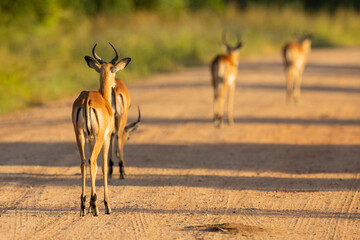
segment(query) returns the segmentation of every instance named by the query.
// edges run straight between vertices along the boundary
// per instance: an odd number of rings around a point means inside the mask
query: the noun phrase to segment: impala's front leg
[[[108,168],[106,158],[107,160],[109,150],[110,140],[111,142],[110,138],[104,141],[103,150],[103,166],[102,171],[103,169],[104,187],[104,197],[105,213],[110,215],[111,211],[108,194],[108,179],[107,181],[108,175],[107,176],[108,170]]]

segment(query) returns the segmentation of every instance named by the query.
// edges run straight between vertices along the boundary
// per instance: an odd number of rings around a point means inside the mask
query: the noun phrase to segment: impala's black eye
[[[112,66],[110,69],[111,72],[114,73],[116,72],[116,70],[115,66]]]

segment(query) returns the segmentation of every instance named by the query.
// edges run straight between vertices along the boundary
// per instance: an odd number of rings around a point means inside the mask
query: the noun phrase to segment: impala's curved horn
[[[241,42],[241,36],[239,32],[236,33],[237,44],[238,46]]]
[[[222,35],[222,40],[224,45],[228,48],[230,48],[230,47],[226,39],[226,32],[227,31],[223,30]]]
[[[105,61],[96,54],[95,49],[97,45],[98,44],[95,44],[92,50],[92,53],[94,57],[100,64],[105,63]]]
[[[131,135],[138,127],[141,121],[141,114],[139,106],[138,108],[138,120],[132,123],[131,123],[125,127],[124,131],[125,129],[125,132],[131,131],[130,132]]]
[[[242,46],[241,34],[238,32],[236,34],[237,43],[234,48],[235,49],[241,48]]]
[[[109,43],[114,50],[116,54],[116,56],[109,62],[112,63],[114,66],[116,62],[119,58],[119,56],[118,52],[114,46],[109,42]]]

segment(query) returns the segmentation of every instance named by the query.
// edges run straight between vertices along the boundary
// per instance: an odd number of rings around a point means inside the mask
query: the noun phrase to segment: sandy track
[[[76,146],[70,117],[72,98],[22,112],[0,117],[0,235],[2,239],[202,239],[242,238],[248,239],[360,239],[360,75],[360,48],[316,50],[312,52],[304,76],[302,100],[299,105],[285,105],[284,79],[280,57],[250,60],[241,63],[235,106],[236,126],[216,130],[211,123],[212,107],[212,96],[208,68],[196,68],[177,73],[161,75],[128,86],[133,98],[130,119],[136,118],[136,105],[140,105],[144,122],[125,148],[127,175],[126,180],[119,180],[118,167],[110,182],[110,197],[113,214],[104,215],[102,179],[102,173],[99,167],[97,182],[100,216],[79,217],[81,187],[80,160]],[[237,234],[207,231],[199,225],[229,223],[243,224],[244,228]],[[90,186],[86,190],[89,198]]]

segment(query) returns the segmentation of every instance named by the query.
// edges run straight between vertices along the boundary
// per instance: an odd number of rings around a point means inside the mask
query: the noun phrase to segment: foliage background
[[[158,72],[173,71],[183,67],[208,64],[214,55],[222,51],[221,44],[221,33],[223,29],[227,30],[229,41],[234,43],[236,33],[240,33],[245,46],[240,54],[242,59],[252,56],[278,53],[285,42],[294,39],[294,35],[312,31],[314,36],[313,47],[360,46],[360,1],[350,0],[278,0],[274,1],[263,0],[118,0],[1,0],[0,8],[0,114],[35,105],[40,105],[47,101],[74,95],[84,89],[97,89],[98,83],[96,73],[86,65],[83,56],[90,55],[93,44],[98,43],[97,53],[105,59],[111,60],[113,52],[107,42],[112,42],[118,49],[123,57],[128,56],[132,58],[131,65],[117,75],[126,82]]]

